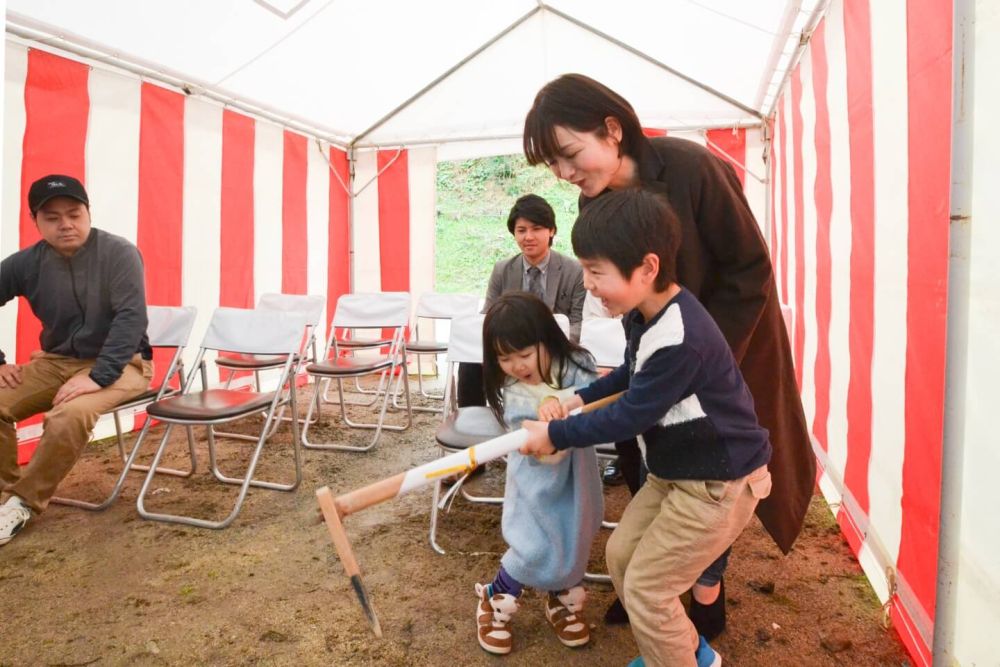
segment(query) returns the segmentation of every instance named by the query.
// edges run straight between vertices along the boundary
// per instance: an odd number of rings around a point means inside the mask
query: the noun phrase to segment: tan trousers
[[[85,360],[45,353],[22,366],[22,383],[14,388],[0,388],[0,490],[19,497],[36,512],[43,511],[59,485],[78,460],[90,438],[98,417],[120,403],[141,394],[148,388],[152,375],[152,362],[143,360],[137,353],[127,365],[116,382],[96,392],[82,395],[53,408],[52,401],[61,386],[74,375],[88,374],[95,363],[94,358]],[[30,462],[22,471],[17,464],[17,438],[14,423],[45,411],[42,437]]]
[[[770,476],[765,465],[744,478],[731,481],[699,480],[664,480],[650,474],[646,482],[630,502],[606,546],[607,563],[614,586],[629,616],[632,630],[645,664],[650,667],[694,667],[698,636],[678,597],[691,588],[703,571],[733,543],[751,518],[758,501],[770,492]]]

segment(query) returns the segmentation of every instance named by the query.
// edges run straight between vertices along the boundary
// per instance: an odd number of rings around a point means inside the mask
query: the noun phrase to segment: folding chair
[[[322,400],[310,401],[306,419],[302,432],[302,445],[309,449],[353,451],[368,451],[376,445],[383,430],[401,431],[411,427],[412,418],[403,342],[409,318],[410,304],[409,294],[404,292],[382,292],[376,293],[342,295],[338,300],[323,361],[305,366],[305,370],[310,376],[323,381],[325,395],[332,381],[336,382],[342,422],[352,428],[375,430],[372,440],[365,446],[331,443],[312,443],[308,441],[308,429],[320,416]],[[382,396],[381,408],[377,408],[378,420],[372,423],[351,421],[347,414],[343,380],[360,377],[379,374],[379,383],[374,392],[374,404]],[[385,355],[379,350],[368,356],[341,356],[344,339],[356,340],[358,331],[392,329],[391,337],[361,343],[350,348],[353,353],[364,347],[389,347]],[[405,400],[406,420],[402,425],[385,424],[393,376],[400,371]]]
[[[580,344],[594,355],[596,365],[600,368],[612,369],[618,367],[624,360],[626,341],[621,321],[616,318],[593,318],[582,321]],[[617,454],[613,444],[607,443],[596,446],[598,459],[607,462],[617,459]],[[587,572],[584,577],[588,581],[607,583],[611,578],[605,574],[596,574]],[[602,526],[611,529],[616,527],[618,523],[602,520]]]
[[[226,528],[237,517],[250,486],[285,491],[295,491],[301,480],[298,419],[290,419],[295,474],[293,482],[285,484],[254,479],[254,473],[264,446],[282,407],[288,405],[293,416],[297,414],[295,378],[292,374],[297,354],[304,354],[302,347],[307,318],[303,313],[219,308],[214,313],[182,394],[154,402],[147,409],[148,415],[168,424],[137,499],[137,511],[143,518],[214,529]],[[225,519],[218,521],[146,511],[145,501],[154,473],[168,446],[171,431],[174,425],[192,426],[205,424],[211,470],[216,479],[227,484],[240,485],[240,490],[233,509]],[[270,392],[238,391],[224,388],[210,389],[203,356],[209,350],[261,355],[285,355],[276,391]],[[213,425],[230,422],[265,411],[266,416],[245,474],[242,478],[227,477],[217,466]],[[198,392],[191,391],[197,373],[201,374],[202,390]]]
[[[445,341],[420,339],[419,326],[421,318],[436,321],[449,321],[459,315],[476,313],[479,308],[479,299],[478,295],[462,294],[450,294],[430,292],[422,294],[417,303],[414,326],[415,336],[413,340],[405,343],[405,352],[408,358],[411,354],[416,357],[419,394],[424,398],[442,400],[443,394],[429,394],[424,387],[421,361],[424,356],[436,357],[447,352],[449,344]],[[412,410],[417,411],[441,413],[443,408],[412,406]],[[401,408],[396,402],[396,394],[393,395],[394,407]]]
[[[458,407],[455,392],[455,379],[459,363],[482,363],[483,358],[482,343],[482,334],[484,315],[476,313],[457,317],[452,320],[448,350],[443,420],[436,432],[436,442],[443,452],[449,453],[463,450],[506,433],[506,426],[498,421],[489,407],[481,406]],[[432,548],[441,555],[447,552],[438,545],[436,534],[442,485],[440,477],[434,484],[429,532],[429,538]],[[463,487],[460,492],[468,501],[492,504],[502,504],[504,498],[471,496]]]
[[[320,325],[326,297],[315,295],[296,295],[277,293],[266,293],[261,295],[256,310],[304,314],[307,319],[304,348],[307,354],[296,357],[296,376],[306,364],[315,362],[317,358],[316,333]],[[219,368],[230,371],[223,387],[229,389],[238,371],[253,372],[255,392],[261,392],[261,383],[260,374],[265,371],[282,369],[285,361],[284,355],[233,354],[218,357],[215,363]],[[237,433],[216,431],[214,436],[255,441],[255,437]],[[281,422],[287,420],[283,412],[274,423],[275,430]]]
[[[160,386],[150,388],[145,392],[114,407],[111,413],[115,424],[117,449],[123,464],[123,468],[109,496],[99,503],[58,496],[51,498],[51,502],[94,511],[103,510],[110,506],[119,495],[130,470],[148,472],[149,466],[134,464],[135,459],[149,427],[150,420],[146,420],[130,452],[127,451],[121,421],[121,413],[134,410],[161,399],[178,393],[183,390],[185,380],[182,355],[193,327],[197,310],[193,307],[173,307],[147,306],[147,333],[151,347],[173,349],[174,353]],[[187,430],[190,461],[190,469],[186,471],[169,468],[158,468],[155,473],[188,478],[196,471],[196,461],[193,434]],[[170,387],[170,381],[176,375],[180,389]]]

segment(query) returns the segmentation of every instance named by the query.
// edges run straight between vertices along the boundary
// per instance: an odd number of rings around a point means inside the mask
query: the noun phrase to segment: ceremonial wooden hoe
[[[332,541],[375,636],[382,637],[381,627],[362,580],[359,566],[343,525],[342,519],[365,508],[400,496],[431,483],[442,477],[473,470],[476,466],[518,450],[526,441],[528,432],[522,428],[460,451],[453,453],[372,484],[335,497],[327,485],[316,490],[316,495]],[[571,414],[593,411],[607,405],[620,398],[621,392],[585,405]]]

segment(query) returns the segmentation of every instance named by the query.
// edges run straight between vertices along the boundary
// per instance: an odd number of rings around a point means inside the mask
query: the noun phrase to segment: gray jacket
[[[146,333],[147,323],[142,260],[137,247],[124,238],[91,227],[87,242],[70,258],[63,257],[43,240],[0,261],[0,306],[18,296],[24,296],[43,326],[40,338],[42,351],[82,359],[97,359],[89,377],[100,386],[108,386],[119,378],[124,367],[137,352],[147,359],[152,359],[152,353]],[[0,365],[7,362],[0,350]]]
[[[569,318],[571,327],[570,337],[575,343],[579,341],[583,307],[586,290],[583,285],[583,275],[581,265],[574,259],[550,249],[550,257],[547,270],[546,281],[545,304],[555,313],[565,314]],[[485,303],[485,308],[489,308],[495,300],[505,292],[522,290],[524,266],[522,255],[518,254],[509,259],[500,261],[495,264],[489,281]]]

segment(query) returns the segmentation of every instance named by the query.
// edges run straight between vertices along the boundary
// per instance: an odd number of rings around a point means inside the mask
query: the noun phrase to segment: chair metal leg
[[[389,371],[384,371],[380,377],[378,390],[382,396],[382,403],[377,422],[373,423],[353,422],[347,415],[345,402],[340,402],[341,422],[350,427],[376,431],[368,445],[350,445],[331,443],[313,443],[308,440],[309,427],[316,420],[311,420],[313,409],[316,405],[317,420],[320,406],[318,401],[311,402],[307,414],[306,423],[302,430],[302,445],[307,449],[347,451],[365,452],[371,450],[377,443],[383,430],[390,431],[402,431],[408,429],[412,424],[412,413],[410,409],[408,379],[403,372],[404,393],[406,400],[407,417],[405,425],[388,425],[384,423],[391,393],[388,388],[391,380],[386,381]],[[335,378],[339,386],[338,390],[342,395],[342,378]],[[382,391],[383,384],[387,388]],[[327,383],[331,382],[328,377]]]
[[[64,505],[72,506],[92,511],[98,511],[106,509],[117,499],[121,492],[128,474],[137,456],[143,441],[150,427],[150,421],[146,420],[131,452],[125,461],[121,472],[113,487],[111,494],[102,501],[98,503],[63,497],[52,497],[51,502]],[[150,475],[155,474],[155,462],[150,473]]]
[[[247,469],[246,475],[240,480],[222,477],[222,481],[238,483],[240,488],[234,507],[228,516],[220,521],[212,521],[191,517],[146,511],[145,499],[156,468],[166,449],[172,424],[169,424],[151,465],[152,470],[147,474],[137,499],[137,510],[141,517],[148,519],[212,529],[222,529],[228,527],[238,516],[250,487],[255,486],[279,490],[291,491],[297,488],[301,481],[301,459],[298,444],[298,420],[291,420],[293,440],[293,454],[295,466],[295,482],[285,485],[255,480],[253,476],[264,446],[267,441],[267,432],[270,426],[271,418],[265,424],[259,437]],[[214,474],[219,477],[214,448],[214,439],[209,429],[209,452],[211,468]],[[295,392],[293,386],[289,400],[294,414],[295,406]]]

